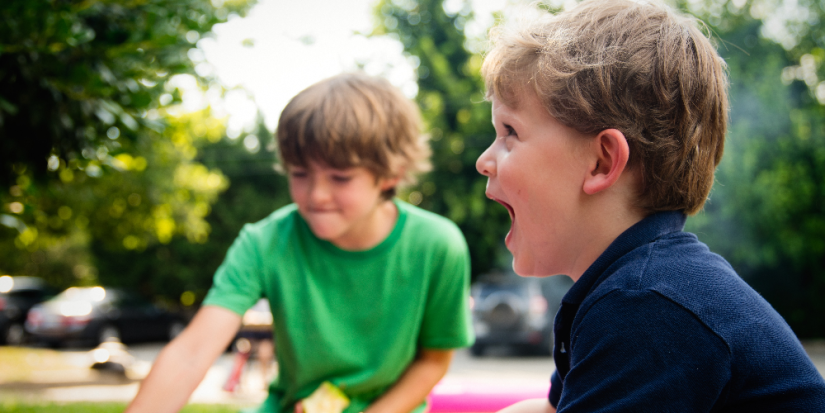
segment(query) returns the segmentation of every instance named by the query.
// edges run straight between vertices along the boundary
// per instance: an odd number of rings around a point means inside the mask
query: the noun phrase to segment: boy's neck
[[[637,192],[639,177],[632,171],[627,171],[612,188],[595,196],[588,197],[580,206],[582,233],[587,235],[580,246],[580,253],[572,271],[568,275],[575,283],[609,246],[617,238],[628,229],[645,218],[647,213],[636,206]]]
[[[383,200],[378,203],[373,211],[363,222],[360,222],[344,236],[335,240],[329,240],[332,244],[341,249],[349,251],[361,251],[368,250],[378,245],[386,239],[392,232],[395,227],[399,214],[396,204],[391,200]]]
[[[577,281],[587,270],[621,234],[631,227],[645,218],[643,213],[630,209],[624,210],[616,209],[607,211],[592,222],[587,231],[591,231],[594,236],[590,238],[588,247],[582,252],[572,274],[568,274],[573,281]]]

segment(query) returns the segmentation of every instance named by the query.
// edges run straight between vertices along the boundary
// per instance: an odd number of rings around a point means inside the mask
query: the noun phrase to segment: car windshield
[[[82,317],[89,316],[96,308],[105,303],[109,303],[116,298],[114,296],[114,291],[109,290],[99,287],[72,287],[62,292],[50,301],[49,307],[66,317]]]

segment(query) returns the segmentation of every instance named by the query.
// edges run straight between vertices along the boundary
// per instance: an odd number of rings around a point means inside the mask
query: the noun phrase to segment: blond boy
[[[470,345],[473,339],[468,315],[469,263],[466,243],[457,227],[447,220],[393,198],[397,185],[428,167],[429,148],[420,135],[418,109],[385,80],[359,74],[344,74],[319,82],[295,96],[281,114],[277,133],[280,155],[288,177],[293,204],[278,210],[262,221],[244,227],[215,276],[214,284],[190,326],[163,350],[127,413],[177,411],[186,401],[217,357],[224,351],[240,325],[241,315],[261,297],[268,298],[273,313],[278,365],[278,374],[259,412],[301,412],[302,401],[327,381],[338,387],[351,402],[344,412],[423,412],[425,397],[446,371],[454,348]]]
[[[500,30],[483,66],[497,137],[477,161],[477,170],[488,178],[487,196],[507,207],[513,221],[505,243],[514,256],[514,271],[525,276],[569,275],[575,282],[563,301],[555,322],[554,364],[549,400],[531,400],[509,407],[505,412],[825,412],[825,383],[784,320],[734,272],[728,263],[682,229],[687,215],[699,212],[711,189],[714,171],[722,156],[727,116],[727,84],[724,63],[692,19],[679,16],[660,4],[622,0],[590,0],[555,16],[546,16],[514,31]]]

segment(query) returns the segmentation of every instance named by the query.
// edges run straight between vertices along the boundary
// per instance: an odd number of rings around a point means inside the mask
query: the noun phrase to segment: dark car
[[[483,355],[486,349],[491,346],[508,347],[521,353],[548,355],[552,353],[553,341],[553,322],[562,298],[572,284],[572,280],[565,276],[541,277],[521,277],[511,272],[490,274],[483,276],[473,284],[471,291],[473,307],[473,323],[477,341],[471,348],[471,353],[476,356]]]
[[[132,292],[118,289],[98,287],[73,287],[64,291],[52,299],[34,306],[29,312],[26,324],[26,329],[36,341],[55,346],[68,342],[80,342],[96,345],[108,340],[114,339],[125,342],[162,341],[169,340],[181,332],[185,325],[182,317],[159,307]]]
[[[56,291],[51,288],[40,278],[23,276],[5,276],[0,277],[0,344],[13,345],[18,346],[26,343],[27,337],[24,327],[26,316],[30,308],[54,295]]]

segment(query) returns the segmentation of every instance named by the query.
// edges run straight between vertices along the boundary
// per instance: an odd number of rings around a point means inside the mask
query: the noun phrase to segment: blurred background
[[[502,19],[514,20],[531,10],[521,2],[502,0],[262,0],[257,2],[242,0],[7,0],[0,3],[0,277],[0,293],[7,294],[26,285],[27,304],[9,304],[18,299],[0,298],[2,340],[14,343],[32,343],[34,330],[20,327],[27,316],[34,325],[48,323],[47,305],[29,316],[24,310],[49,297],[92,297],[93,302],[132,303],[137,313],[156,315],[167,338],[195,311],[211,284],[212,275],[243,224],[256,221],[289,202],[285,179],[274,170],[276,151],[272,136],[281,109],[295,93],[323,78],[352,69],[386,77],[419,105],[432,143],[434,170],[399,197],[454,220],[470,242],[474,282],[508,272],[511,259],[501,241],[510,225],[507,210],[483,197],[486,180],[475,171],[475,160],[495,136],[479,72],[489,27]],[[825,0],[678,0],[670,4],[701,19],[728,65],[731,100],[730,125],[725,154],[704,211],[688,220],[687,229],[731,262],[737,272],[774,306],[802,339],[825,338],[825,24]],[[91,307],[73,304],[53,311],[82,319],[92,313]],[[112,334],[111,323],[99,325],[83,339],[98,343]],[[539,7],[559,11],[576,1],[547,1]]]

